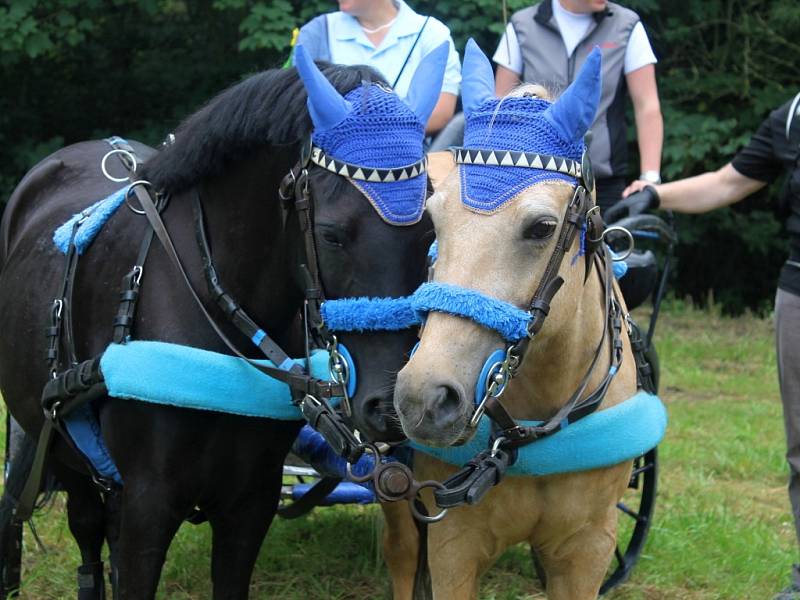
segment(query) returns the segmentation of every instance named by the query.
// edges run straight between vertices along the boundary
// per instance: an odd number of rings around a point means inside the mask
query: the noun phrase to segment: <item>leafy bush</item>
[[[288,55],[292,29],[320,12],[336,9],[333,2],[318,0],[109,0],[10,0],[0,7],[0,66],[5,84],[0,91],[0,197],[6,198],[26,170],[55,147],[88,138],[120,134],[155,145],[187,114],[216,92],[252,72],[283,64]],[[666,128],[663,169],[666,180],[720,168],[749,137],[763,117],[797,92],[797,63],[800,56],[800,16],[795,0],[674,0],[668,3],[654,0],[627,0],[622,3],[640,13],[659,57],[658,78]],[[708,216],[681,218],[680,267],[674,280],[676,293],[702,301],[711,291],[728,312],[765,307],[772,297],[776,272],[785,253],[785,238],[771,212],[776,190]],[[470,35],[489,53],[493,52],[503,28],[502,3],[492,0],[410,0],[416,11],[433,15],[449,25],[460,51]],[[508,0],[510,13],[528,4],[523,0]],[[635,146],[632,142],[631,177],[635,176]]]

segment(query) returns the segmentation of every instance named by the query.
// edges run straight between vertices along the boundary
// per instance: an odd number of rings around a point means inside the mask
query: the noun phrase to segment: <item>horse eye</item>
[[[328,244],[333,246],[342,247],[344,246],[344,243],[340,236],[334,231],[330,230],[324,230],[321,235],[323,241]]]
[[[551,218],[543,218],[533,223],[526,227],[523,233],[523,237],[526,239],[537,240],[543,240],[549,238],[554,232],[557,226],[557,222]]]

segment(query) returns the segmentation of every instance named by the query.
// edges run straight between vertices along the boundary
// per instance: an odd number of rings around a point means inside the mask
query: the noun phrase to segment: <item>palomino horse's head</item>
[[[413,330],[369,322],[360,311],[360,304],[354,300],[351,305],[330,302],[337,299],[395,298],[406,297],[425,280],[425,255],[432,239],[432,225],[423,208],[430,189],[423,147],[425,125],[439,96],[448,50],[446,43],[427,55],[414,74],[406,103],[384,84],[363,82],[343,96],[328,81],[301,46],[297,46],[296,66],[308,93],[308,107],[313,123],[307,180],[313,201],[313,235],[324,299],[321,312],[326,327],[336,336],[339,350],[347,349],[353,421],[357,428],[373,440],[392,440],[402,436],[392,404],[393,383],[416,340]]]
[[[587,60],[575,81],[554,104],[540,97],[539,88],[525,89],[502,100],[494,98],[491,64],[473,42],[468,43],[463,70],[463,92],[466,123],[464,148],[453,150],[459,166],[436,191],[427,204],[435,225],[438,253],[428,301],[432,302],[417,350],[399,375],[395,392],[395,406],[407,436],[426,445],[445,446],[465,439],[475,431],[469,425],[485,392],[487,357],[503,358],[505,345],[526,334],[526,326],[515,332],[513,310],[527,310],[556,247],[579,182],[592,186],[586,167],[581,180],[581,161],[584,150],[583,137],[593,120],[599,98],[600,57],[597,49]],[[555,267],[564,282],[533,345],[540,348],[562,323],[575,315],[586,271],[580,222],[561,262]],[[492,298],[502,301],[499,308],[492,306]]]

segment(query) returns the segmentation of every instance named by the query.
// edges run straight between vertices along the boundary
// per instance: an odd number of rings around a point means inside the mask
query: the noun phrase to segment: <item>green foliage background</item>
[[[79,140],[118,134],[155,145],[188,113],[222,88],[255,71],[281,65],[287,58],[292,29],[320,12],[335,10],[335,2],[324,0],[8,0],[0,5],[0,195],[4,200],[27,169],[56,148]],[[667,180],[721,167],[769,112],[800,90],[800,8],[795,0],[628,0],[623,3],[640,13],[659,57],[658,77],[666,128],[663,173]],[[739,205],[707,216],[678,219],[682,243],[674,289],[701,301],[712,295],[727,311],[768,308],[787,242],[771,211],[777,188]],[[411,0],[416,11],[434,15],[449,25],[459,50],[472,35],[487,52],[493,51],[503,27],[502,3],[496,0]],[[507,0],[511,12],[528,4],[522,0]]]

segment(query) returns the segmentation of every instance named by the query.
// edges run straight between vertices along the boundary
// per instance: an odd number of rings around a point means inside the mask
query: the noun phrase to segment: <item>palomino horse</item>
[[[600,405],[601,412],[631,397],[637,390],[636,369],[625,327],[620,325],[625,309],[608,270],[608,257],[593,256],[588,239],[599,235],[592,227],[591,179],[586,163],[579,169],[584,134],[593,120],[599,96],[599,50],[590,56],[573,84],[555,104],[543,99],[541,89],[524,88],[501,101],[494,98],[490,63],[475,44],[469,42],[464,61],[465,148],[455,150],[459,166],[436,189],[427,206],[434,222],[438,246],[432,285],[452,304],[432,302],[416,351],[398,376],[394,403],[408,438],[425,446],[446,447],[469,440],[475,433],[475,419],[484,409],[494,422],[496,448],[523,453],[526,443],[560,430]],[[440,600],[477,598],[479,577],[511,544],[530,541],[546,574],[548,599],[582,600],[596,597],[615,548],[616,504],[628,484],[632,463],[626,461],[602,468],[536,477],[507,477],[475,505],[453,508],[442,521],[428,527],[428,554],[434,597]],[[385,544],[408,551],[416,546],[416,533],[407,514],[397,507],[390,512]],[[414,470],[416,479],[445,481],[458,469],[420,451],[415,456]],[[413,567],[408,555],[388,554],[397,597],[409,597]],[[501,348],[504,337],[507,345],[498,356],[522,361],[509,367],[517,376],[508,384],[509,373],[490,369],[488,382],[476,385],[487,358]],[[508,331],[508,324],[518,318],[519,306],[534,314],[523,329],[524,342]],[[486,391],[495,375],[503,392],[502,403]],[[540,427],[517,427],[518,419],[541,420]],[[429,513],[439,512],[430,494],[425,499]]]
[[[427,190],[423,151],[424,126],[438,97],[447,51],[441,47],[427,56],[415,75],[406,106],[371,69],[327,66],[324,75],[298,47],[298,69],[275,70],[256,75],[222,93],[182,124],[172,144],[158,153],[134,142],[135,155],[148,161],[139,171],[162,199],[163,224],[187,273],[190,286],[178,278],[165,244],[154,241],[143,268],[135,258],[150,221],[120,205],[65,279],[65,257],[51,241],[55,228],[120,187],[101,175],[101,160],[111,148],[103,141],[84,142],[62,149],[39,163],[16,188],[5,212],[0,243],[0,384],[8,408],[28,434],[37,435],[45,421],[39,398],[51,375],[106,352],[120,303],[119,281],[137,263],[138,306],[129,332],[138,338],[230,354],[212,322],[250,357],[267,337],[295,357],[306,354],[298,317],[323,298],[407,295],[420,284],[432,225],[422,213]],[[211,568],[214,598],[246,598],[255,558],[278,505],[283,462],[302,421],[252,417],[102,396],[90,405],[123,483],[98,490],[72,446],[58,435],[52,443],[50,464],[68,493],[68,523],[83,556],[79,576],[81,600],[99,600],[105,597],[101,549],[107,534],[116,581],[115,598],[154,598],[167,549],[181,522],[199,506],[214,531]],[[350,400],[356,426],[368,436],[390,437],[387,422],[394,376],[414,341],[414,333],[407,332],[343,334],[359,372],[357,387]],[[71,314],[63,336],[49,330],[66,361],[45,363],[48,347],[44,332],[52,306]],[[263,328],[251,336],[228,320],[227,311],[244,321],[232,298]],[[14,464],[8,487],[20,487],[31,465]],[[9,530],[11,498],[5,497],[2,529]],[[207,319],[192,297],[192,287],[211,316]],[[214,373],[196,372],[197,378],[208,383]],[[111,506],[119,506],[118,517],[105,518]],[[138,202],[130,192],[124,198],[136,209]],[[313,145],[297,162],[309,136]],[[73,290],[65,295],[61,284],[66,278]],[[295,378],[310,386],[315,382],[301,375]],[[215,272],[209,277],[212,250]]]

